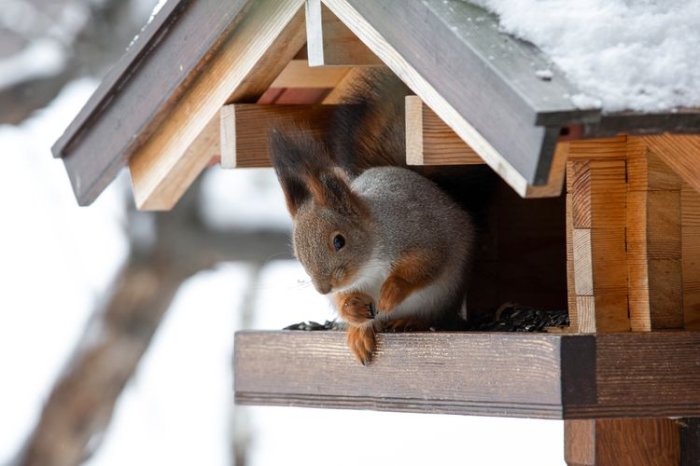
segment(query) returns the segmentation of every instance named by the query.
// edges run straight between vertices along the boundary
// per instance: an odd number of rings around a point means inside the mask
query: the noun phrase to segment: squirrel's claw
[[[363,365],[368,365],[371,361],[372,355],[376,348],[376,339],[374,330],[372,326],[366,326],[358,327],[352,326],[348,328],[347,337],[348,345],[352,352]]]
[[[357,293],[348,295],[342,295],[338,298],[341,304],[338,308],[341,317],[349,323],[355,325],[361,325],[375,318],[375,310],[371,298],[363,293]]]

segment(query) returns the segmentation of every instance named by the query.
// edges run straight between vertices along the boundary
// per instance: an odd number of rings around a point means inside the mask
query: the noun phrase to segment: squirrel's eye
[[[333,245],[336,251],[338,251],[344,247],[345,243],[345,239],[342,235],[338,234],[334,236],[333,241]]]

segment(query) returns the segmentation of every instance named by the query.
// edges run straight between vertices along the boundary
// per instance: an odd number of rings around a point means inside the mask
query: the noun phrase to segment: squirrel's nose
[[[326,282],[322,283],[318,281],[314,280],[313,282],[314,286],[319,293],[324,294],[324,295],[329,293],[330,292],[332,288],[330,284]]]

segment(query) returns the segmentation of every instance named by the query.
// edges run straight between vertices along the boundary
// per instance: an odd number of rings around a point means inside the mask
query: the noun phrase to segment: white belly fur
[[[377,318],[384,320],[413,316],[429,316],[437,312],[444,311],[443,307],[448,299],[453,296],[454,289],[459,286],[449,275],[444,274],[431,284],[412,293],[389,314],[384,316],[380,314]],[[352,283],[336,291],[358,291],[369,295],[377,306],[381,287],[391,273],[391,262],[374,258],[369,261],[358,271],[356,279]]]

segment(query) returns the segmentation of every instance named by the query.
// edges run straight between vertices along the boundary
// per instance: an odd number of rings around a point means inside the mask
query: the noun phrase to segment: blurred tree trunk
[[[60,377],[45,405],[39,422],[26,444],[16,464],[26,466],[60,466],[79,465],[95,451],[110,421],[116,401],[141,359],[181,283],[190,276],[219,262],[232,260],[256,262],[259,269],[266,258],[288,255],[288,236],[283,233],[222,233],[209,230],[198,220],[195,199],[196,189],[192,189],[173,211],[155,216],[157,239],[153,244],[144,248],[144,241],[136,235],[131,235],[131,255],[116,284],[115,291],[105,309],[96,312],[64,374]],[[134,212],[133,216],[152,215]]]

